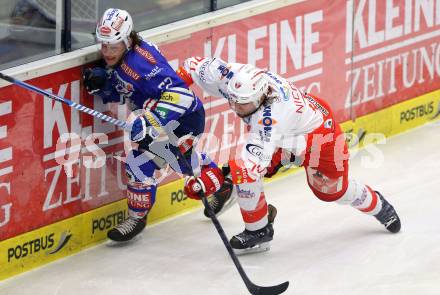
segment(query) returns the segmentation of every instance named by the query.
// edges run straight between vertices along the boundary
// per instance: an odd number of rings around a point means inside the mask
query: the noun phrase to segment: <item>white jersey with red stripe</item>
[[[270,89],[268,96],[269,103],[262,106],[254,113],[243,119],[251,128],[239,159],[230,161],[231,175],[233,182],[236,186],[238,201],[245,226],[248,231],[255,231],[266,227],[269,221],[267,217],[268,207],[265,197],[262,177],[265,173],[275,151],[279,148],[289,151],[296,155],[305,154],[305,159],[303,164],[306,169],[308,184],[315,196],[324,201],[350,205],[364,213],[375,216],[390,232],[398,232],[400,228],[400,221],[395,211],[392,220],[396,225],[388,229],[388,223],[384,222],[383,204],[387,204],[388,208],[393,208],[370,187],[358,181],[348,178],[348,154],[345,138],[341,143],[339,135],[343,134],[340,126],[333,119],[329,106],[321,99],[308,95],[304,95],[294,84],[275,74],[265,70],[264,75],[268,82]],[[244,65],[237,63],[227,63],[217,58],[201,58],[193,57],[185,61],[185,70],[194,82],[211,95],[228,99],[228,84],[231,79]],[[318,149],[313,148],[315,139],[308,136],[309,134],[316,135],[331,135],[332,141]],[[321,160],[312,165],[310,160],[314,151],[319,153]],[[321,136],[317,136],[318,142]]]
[[[262,106],[254,113],[243,120],[250,126],[249,134],[241,154],[241,159],[253,179],[260,178],[265,173],[265,169],[270,163],[272,155],[277,148],[282,148],[288,150],[297,155],[302,154],[306,147],[306,135],[323,124],[323,114],[294,84],[271,72],[265,70],[264,74],[272,91],[269,97],[272,103]],[[190,74],[193,81],[209,94],[213,96],[228,98],[227,88],[229,81],[233,76],[245,64],[235,63],[227,63],[218,58],[205,58],[193,57],[186,60],[184,66],[186,71]]]

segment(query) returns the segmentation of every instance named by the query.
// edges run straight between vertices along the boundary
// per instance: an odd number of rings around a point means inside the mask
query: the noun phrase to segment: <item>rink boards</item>
[[[69,255],[76,253],[106,239],[106,232],[127,217],[127,208],[126,199],[121,200],[70,218],[35,230],[13,238],[0,242],[1,257],[0,262],[0,280],[20,273]],[[187,198],[182,192],[183,181],[179,180],[162,186],[158,190],[157,202],[149,216],[149,225],[157,222],[200,206],[200,203]]]
[[[126,217],[126,200],[121,200],[76,216],[38,229],[4,241],[0,242],[0,266],[0,280],[32,269],[78,252],[105,240],[107,230]],[[347,136],[351,148],[356,148],[383,138],[397,134],[440,118],[440,90],[438,90],[360,118],[353,122],[349,121],[342,124]],[[182,192],[183,181],[179,180],[159,187],[157,201],[149,217],[149,224],[155,223],[175,215],[201,207],[200,202],[189,199]],[[275,178],[286,176],[300,169],[290,169],[278,174]]]

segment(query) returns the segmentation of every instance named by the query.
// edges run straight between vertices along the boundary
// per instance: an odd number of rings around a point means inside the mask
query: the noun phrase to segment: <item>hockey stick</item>
[[[259,286],[250,281],[233,250],[221,225],[211,208],[204,193],[200,192],[201,196],[202,202],[211,218],[227,250],[246,286],[249,292],[254,295],[275,295],[283,293],[289,287],[289,282],[287,281],[281,284],[274,286]],[[68,105],[80,111],[106,121],[122,128],[126,129],[130,126],[126,122],[113,118],[97,111],[86,107],[82,105],[69,100],[22,81],[16,79],[0,72],[0,78],[14,84],[31,91],[42,95]],[[187,167],[193,177],[194,174],[191,166],[178,148],[177,149],[179,156]],[[171,142],[172,138],[165,125],[163,129],[167,134],[170,139],[170,143],[177,147],[176,142]]]
[[[80,104],[59,96],[27,83],[16,79],[7,75],[0,73],[0,78],[9,82],[17,85],[28,90],[41,94],[59,102],[63,103],[80,111],[88,114],[115,125],[120,127],[126,130],[130,125],[123,121],[114,118],[104,114],[98,111],[91,109]]]
[[[273,286],[259,286],[253,283],[248,277],[236,255],[233,250],[223,229],[215,214],[209,204],[206,196],[203,191],[200,191],[200,195],[202,202],[208,213],[227,250],[237,269],[249,292],[254,295],[275,295],[283,293],[289,287],[289,282],[287,281],[281,284]],[[176,147],[177,156],[182,159],[183,164],[187,166],[190,176],[194,176],[194,173],[192,167],[188,161],[179,149],[177,144],[171,135],[172,131],[168,130],[167,126],[161,126],[164,131],[167,135],[169,139],[169,143]],[[155,115],[150,112],[152,116],[157,122],[161,122],[155,117]]]
[[[214,213],[208,202],[206,197],[201,190],[201,199],[205,208],[206,208],[210,217],[228,252],[236,267],[250,294],[257,295],[275,295],[280,294],[286,291],[289,285],[289,281],[273,286],[260,286],[253,283],[248,277],[236,255],[233,250],[221,225]]]

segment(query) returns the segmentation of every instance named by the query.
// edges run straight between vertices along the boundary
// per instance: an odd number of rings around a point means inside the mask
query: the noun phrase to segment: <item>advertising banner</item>
[[[365,0],[310,0],[192,34],[189,38],[161,45],[162,50],[174,65],[181,64],[189,56],[201,56],[218,57],[231,62],[250,63],[277,73],[289,79],[305,92],[310,92],[330,102],[338,121],[342,122],[355,119],[409,99],[440,89],[440,1],[399,0],[389,1]],[[209,151],[214,152],[217,148],[217,158],[221,163],[235,152],[228,149],[239,143],[244,127],[240,120],[230,112],[226,99],[205,97],[207,109],[207,124]],[[430,111],[426,107],[415,110],[421,115]],[[207,96],[199,91],[201,97]]]
[[[65,105],[15,86],[11,85],[0,89],[1,128],[0,153],[0,206],[2,210],[0,214],[0,240],[73,216],[119,199],[123,196],[125,171],[122,162],[117,160],[117,156],[123,153],[123,132],[112,125],[102,122]],[[50,91],[58,95],[83,104],[104,112],[104,106],[86,94],[80,86],[80,68],[75,68],[28,81],[29,83]]]
[[[344,46],[345,56],[344,64],[346,69],[345,78],[348,84],[349,90],[343,99],[343,108],[351,108],[352,118],[357,117],[417,96],[436,90],[440,88],[440,1],[403,0],[399,1],[349,1],[345,2],[346,18],[346,38]]]

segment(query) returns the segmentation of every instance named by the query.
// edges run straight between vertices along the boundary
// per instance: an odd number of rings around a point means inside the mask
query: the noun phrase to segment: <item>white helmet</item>
[[[130,15],[127,11],[113,8],[108,8],[104,13],[101,19],[98,23],[96,29],[96,37],[97,41],[102,43],[109,44],[115,44],[122,41],[124,42],[127,48],[130,48],[128,38],[133,29],[133,23],[132,19]]]
[[[258,107],[261,97],[266,94],[269,86],[269,84],[264,70],[256,68],[250,64],[246,64],[235,73],[228,83],[228,91],[229,99],[233,102],[240,104],[244,104],[253,102]]]

